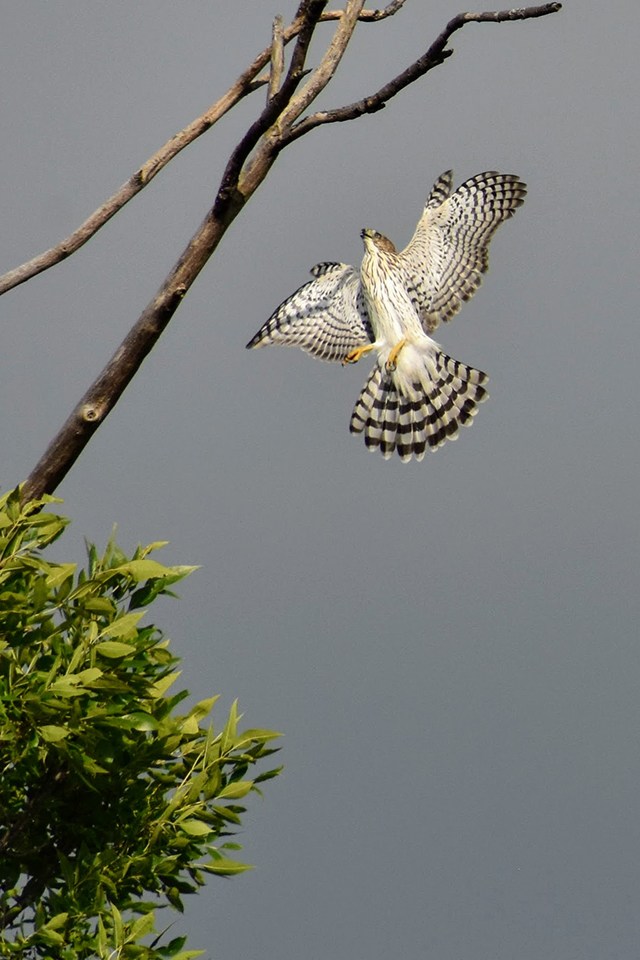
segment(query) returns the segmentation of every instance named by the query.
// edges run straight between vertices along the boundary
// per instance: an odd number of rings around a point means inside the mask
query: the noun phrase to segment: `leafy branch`
[[[47,509],[53,501],[49,496],[21,507],[17,490],[0,500],[0,866],[0,956],[74,960],[91,955],[106,958],[153,932],[155,908],[168,904],[182,911],[184,897],[204,884],[207,873],[230,877],[250,868],[234,858],[239,846],[229,839],[246,809],[240,802],[280,769],[249,773],[254,766],[275,752],[270,743],[279,735],[270,730],[241,730],[235,703],[224,726],[217,733],[207,721],[216,696],[199,702],[183,715],[175,712],[187,691],[171,694],[178,662],[158,628],[141,624],[149,604],[196,568],[166,567],[149,556],[161,543],[139,549],[128,559],[111,540],[102,556],[91,546],[87,570],[45,560],[41,551],[61,535],[68,521]],[[153,957],[180,956],[181,945],[175,940],[173,952],[166,948],[122,955]]]

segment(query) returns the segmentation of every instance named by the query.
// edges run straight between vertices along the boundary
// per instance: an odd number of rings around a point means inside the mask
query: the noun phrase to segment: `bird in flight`
[[[527,186],[515,175],[488,171],[472,177],[451,194],[452,172],[447,170],[435,183],[409,245],[399,254],[390,240],[372,229],[361,230],[365,251],[360,269],[338,262],[321,262],[311,269],[313,278],[282,303],[246,347],[251,349],[273,344],[296,346],[322,360],[354,363],[372,351],[377,361],[356,403],[350,422],[350,432],[363,435],[367,448],[380,451],[386,460],[396,451],[403,461],[422,460],[428,448],[434,449],[457,437],[459,425],[470,425],[480,402],[487,398],[487,374],[448,357],[430,335],[442,320],[447,322],[475,292],[488,268],[488,244],[500,224],[511,217],[524,200]]]

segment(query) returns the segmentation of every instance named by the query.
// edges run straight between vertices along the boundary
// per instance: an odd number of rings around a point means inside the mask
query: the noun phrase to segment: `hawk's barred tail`
[[[366,383],[356,404],[350,422],[350,433],[363,433],[367,449],[379,449],[386,460],[396,451],[404,462],[411,459],[422,460],[428,448],[436,449],[448,439],[456,439],[460,424],[470,425],[477,411],[477,405],[489,396],[483,385],[488,379],[487,374],[458,362],[439,351],[433,355],[433,366],[428,369],[427,377],[412,384],[411,395],[400,391],[393,375],[377,364]]]

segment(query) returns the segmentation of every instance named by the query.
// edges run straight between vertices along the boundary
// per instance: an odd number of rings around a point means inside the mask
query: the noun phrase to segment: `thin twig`
[[[384,9],[368,10],[362,10],[358,17],[358,21],[371,23],[378,22],[392,16],[400,10],[407,0],[392,0]],[[334,10],[332,11],[326,11],[321,18],[321,22],[340,19],[345,11],[341,10]]]
[[[243,165],[264,134],[275,124],[276,120],[280,123],[288,108],[295,89],[305,75],[304,66],[312,37],[327,0],[305,0],[304,26],[299,33],[286,76],[279,91],[269,102],[258,119],[254,122],[232,153],[225,169],[213,210],[214,216],[221,218],[223,208],[234,193],[238,194],[238,185]]]
[[[267,99],[267,103],[273,98],[279,89],[284,67],[284,34],[283,19],[281,15],[277,15],[274,19],[272,30],[272,37],[271,60],[269,81]]]
[[[217,101],[212,107],[172,138],[137,171],[100,207],[75,231],[54,247],[0,277],[0,295],[65,259],[86,243],[92,236],[138,193],[181,151],[210,128],[245,96],[253,90],[252,81],[268,60],[263,51],[244,72],[224,96]]]
[[[208,130],[242,99],[269,82],[269,74],[257,76],[270,60],[272,49],[272,45],[260,53],[225,94],[205,112],[167,142],[79,227],[58,244],[16,268],[0,276],[0,295],[61,262],[81,247],[156,176],[177,154]],[[362,11],[360,18],[364,22],[375,22],[395,14],[406,0],[394,0],[382,11]],[[299,34],[304,24],[302,17],[296,16],[292,24],[283,31],[282,41],[285,46]],[[339,19],[343,11],[323,12],[320,21],[328,21]]]
[[[363,7],[364,0],[347,0],[347,4],[331,41],[320,63],[304,86],[292,100],[279,119],[280,132],[277,136],[281,139],[284,135],[283,131],[287,129],[317,97],[335,73],[354,31]]]
[[[373,113],[383,109],[386,103],[406,87],[451,56],[454,51],[445,49],[452,35],[466,24],[472,22],[506,22],[537,18],[557,12],[561,9],[561,3],[557,2],[532,7],[479,13],[460,13],[450,21],[425,54],[413,63],[403,72],[373,94],[351,104],[328,111],[321,111],[307,117],[292,126],[289,132],[283,134],[278,148],[283,149],[286,145],[307,133],[312,129],[323,124],[348,121],[363,115]]]
[[[466,12],[458,14],[450,21],[431,47],[432,50],[444,49],[452,34],[469,22],[509,22],[532,19],[546,16],[559,11],[563,5],[559,2],[553,2],[535,6],[498,11],[489,11],[481,13]]]

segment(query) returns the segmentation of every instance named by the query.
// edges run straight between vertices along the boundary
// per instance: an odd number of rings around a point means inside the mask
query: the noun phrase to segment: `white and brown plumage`
[[[457,436],[459,424],[469,425],[486,393],[487,374],[449,358],[429,335],[441,321],[448,321],[475,292],[488,268],[488,245],[498,226],[524,202],[526,186],[517,176],[488,171],[466,181],[451,195],[452,173],[448,170],[436,181],[410,244],[399,254],[389,239],[373,230],[362,230],[365,252],[360,271],[344,263],[320,263],[311,270],[314,278],[285,301],[247,345],[248,349],[273,343],[296,346],[321,359],[349,363],[374,350],[378,360],[355,405],[350,424],[351,433],[363,433],[367,448],[380,450],[386,459],[396,450],[402,460],[422,459],[428,447],[434,449]]]

